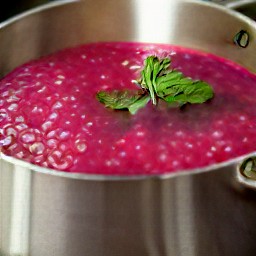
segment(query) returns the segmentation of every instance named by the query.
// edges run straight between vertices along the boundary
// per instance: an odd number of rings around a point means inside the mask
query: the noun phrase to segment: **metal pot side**
[[[179,172],[174,176],[142,177],[85,177],[54,172],[1,155],[0,166],[0,256],[71,256],[75,255],[106,256],[118,255],[123,256],[213,256],[217,255],[248,256],[255,255],[256,247],[255,241],[256,233],[256,191],[245,185],[246,180],[240,173],[240,164],[245,156],[222,164],[213,166],[190,173]],[[190,1],[169,1],[163,0],[156,5],[153,0],[108,0],[87,0],[82,2],[66,1],[47,5],[0,24],[0,58],[1,76],[24,62],[63,48],[89,42],[102,41],[134,41],[167,43],[199,49],[219,55],[235,61],[251,70],[256,72],[256,59],[254,58],[256,29],[253,21],[237,13],[215,5]],[[235,35],[242,29],[249,34],[249,45],[245,48],[233,43]]]

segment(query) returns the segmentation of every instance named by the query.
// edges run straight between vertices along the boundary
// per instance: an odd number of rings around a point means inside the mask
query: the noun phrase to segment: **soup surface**
[[[230,61],[208,54],[189,49],[167,45],[111,42],[113,43],[94,43],[64,50],[20,66],[0,81],[0,137],[1,149],[4,154],[28,161],[38,165],[68,172],[115,175],[152,174],[170,173],[217,163],[254,151],[256,147],[254,141],[256,137],[256,108],[255,104],[256,94],[256,76]],[[132,80],[139,78],[145,58],[150,55],[162,56],[168,54],[172,60],[172,68],[179,70],[189,77],[206,81],[213,87],[215,95],[211,101],[202,104],[188,105],[183,109],[166,107],[160,104],[156,107],[149,103],[132,116],[128,111],[119,111],[106,108],[96,98],[96,94],[99,90],[124,89],[138,89]]]

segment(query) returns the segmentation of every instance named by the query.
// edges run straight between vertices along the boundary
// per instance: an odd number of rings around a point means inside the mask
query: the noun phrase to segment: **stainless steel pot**
[[[256,235],[256,181],[249,178],[248,172],[254,172],[250,160],[243,160],[256,155],[253,151],[250,155],[240,157],[227,162],[188,172],[179,172],[170,175],[125,177],[125,176],[82,175],[60,172],[39,167],[1,154],[0,168],[0,255],[9,256],[142,256],[254,256],[256,251],[255,239]],[[17,66],[27,61],[63,48],[94,41],[136,41],[169,43],[203,50],[231,59],[251,70],[256,71],[255,45],[256,27],[252,20],[220,6],[192,1],[114,0],[87,0],[81,2],[71,1],[57,2],[33,10],[0,24],[0,68],[1,77]],[[235,36],[241,31],[246,31],[241,37]],[[249,40],[248,46],[242,43]]]

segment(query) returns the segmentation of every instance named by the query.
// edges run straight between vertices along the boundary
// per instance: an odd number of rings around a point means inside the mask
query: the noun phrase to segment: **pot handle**
[[[236,177],[238,181],[240,184],[245,186],[254,190],[256,190],[256,154],[254,154],[254,155],[244,159],[238,166],[236,172]]]

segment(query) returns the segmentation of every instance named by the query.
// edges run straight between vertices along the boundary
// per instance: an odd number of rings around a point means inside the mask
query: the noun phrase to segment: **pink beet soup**
[[[120,175],[163,174],[201,167],[222,162],[255,150],[256,126],[256,109],[255,105],[256,93],[256,76],[230,61],[205,53],[189,49],[167,45],[131,43],[116,43],[93,43],[61,51],[23,65],[17,68],[0,81],[0,134],[1,151],[5,154],[42,166],[69,172],[95,174]],[[211,101],[203,104],[190,105],[181,110],[164,106],[153,107],[150,103],[134,115],[124,111],[118,111],[105,108],[94,96],[99,90],[122,89],[137,89],[131,81],[138,78],[145,58],[151,54],[162,55],[168,53],[172,58],[172,67],[182,71],[186,76],[206,81],[214,88],[215,96]]]

